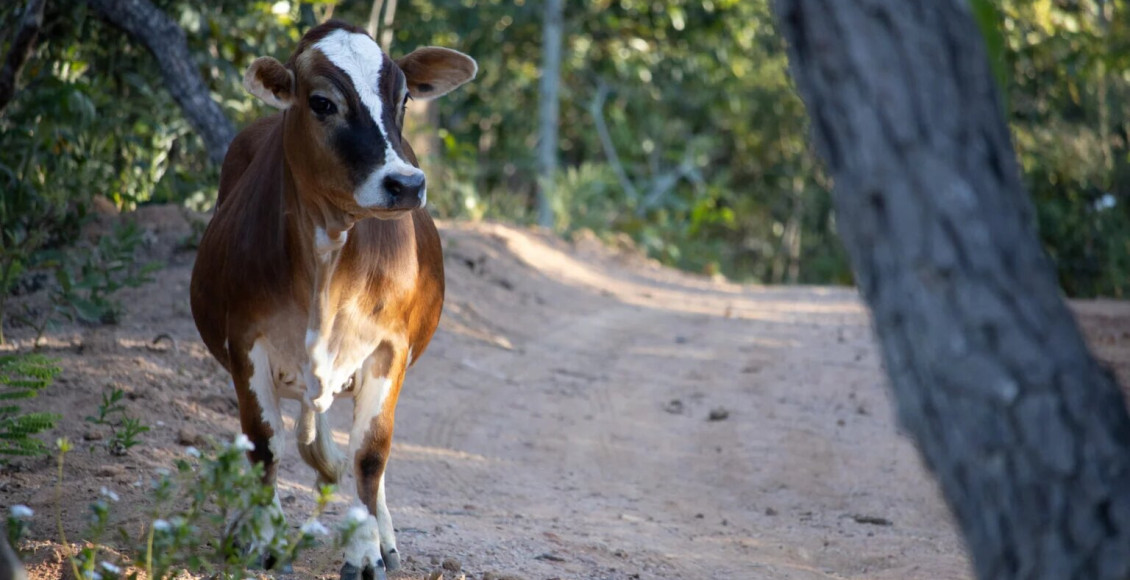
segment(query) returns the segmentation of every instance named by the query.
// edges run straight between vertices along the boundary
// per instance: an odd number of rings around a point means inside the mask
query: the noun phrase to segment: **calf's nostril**
[[[424,186],[425,180],[422,173],[412,174],[403,174],[396,173],[386,176],[383,181],[383,184],[388,193],[394,197],[408,197],[419,196]]]

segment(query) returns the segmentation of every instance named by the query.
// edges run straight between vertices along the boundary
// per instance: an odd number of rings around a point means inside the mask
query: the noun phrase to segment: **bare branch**
[[[370,37],[376,39],[378,34],[380,23],[380,16],[384,6],[385,0],[373,0],[368,21],[367,20],[366,30]]]
[[[87,0],[88,4],[110,23],[144,45],[156,59],[162,72],[166,88],[180,107],[193,128],[203,138],[211,160],[216,165],[221,164],[228,146],[235,135],[234,126],[211,96],[209,90],[192,60],[184,32],[178,24],[148,0]]]
[[[386,0],[386,6],[379,39],[374,38],[374,40],[379,40],[380,46],[387,54],[390,49],[393,36],[393,26],[397,5],[397,0]]]
[[[43,21],[43,17],[46,0],[29,0],[25,8],[9,51],[5,57],[3,67],[0,71],[0,113],[4,110],[14,96],[19,74],[33,49]]]
[[[641,216],[648,210],[658,205],[667,194],[683,179],[687,179],[696,185],[696,188],[701,188],[702,178],[694,163],[694,150],[689,144],[684,151],[682,162],[673,169],[663,173],[654,178],[652,187],[647,195],[637,207],[636,214]]]
[[[604,104],[610,92],[608,85],[603,80],[599,81],[597,89],[589,108],[595,124],[600,141],[613,171],[630,199],[637,201],[640,197],[639,192],[625,170],[609,133],[603,111]]]

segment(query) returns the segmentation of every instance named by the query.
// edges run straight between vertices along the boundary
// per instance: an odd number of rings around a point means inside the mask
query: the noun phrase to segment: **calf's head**
[[[402,133],[405,108],[409,99],[424,101],[441,96],[474,78],[477,72],[476,62],[465,54],[445,48],[429,47],[419,49],[393,62],[362,29],[332,20],[307,32],[286,64],[269,57],[256,58],[244,76],[244,88],[271,106],[284,110],[284,149],[289,169],[301,193],[314,196],[353,217],[393,217],[426,204],[426,179]]]

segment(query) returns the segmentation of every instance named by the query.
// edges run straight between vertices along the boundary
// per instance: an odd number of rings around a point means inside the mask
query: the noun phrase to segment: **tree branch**
[[[204,140],[210,160],[218,167],[222,162],[227,149],[235,134],[234,126],[211,95],[191,57],[184,32],[176,23],[148,0],[87,0],[88,4],[110,23],[144,45],[156,59],[162,72],[166,88],[173,97],[194,129]]]
[[[598,84],[597,89],[589,108],[595,124],[600,141],[610,164],[618,180],[630,199],[639,200],[640,194],[624,168],[609,132],[603,111],[604,104],[610,92],[608,85],[601,79]]]
[[[683,157],[678,166],[653,178],[646,196],[642,196],[639,189],[628,175],[612,140],[603,111],[603,107],[611,90],[602,78],[598,83],[597,90],[589,106],[600,141],[612,170],[629,198],[637,202],[635,212],[636,216],[643,216],[646,211],[659,204],[663,197],[677,185],[680,180],[687,179],[701,189],[703,179],[694,163],[694,150],[689,142],[684,152]]]
[[[42,23],[46,0],[29,0],[21,17],[18,29],[13,39],[8,53],[4,59],[3,67],[0,71],[0,113],[4,110],[14,96],[18,77],[26,61],[32,52]]]

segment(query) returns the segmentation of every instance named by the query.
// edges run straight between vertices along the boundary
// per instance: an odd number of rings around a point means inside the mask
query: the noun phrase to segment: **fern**
[[[19,405],[0,405],[0,465],[6,462],[5,456],[39,456],[48,454],[48,447],[33,435],[54,428],[60,416],[56,414],[43,412],[22,413]],[[32,353],[0,356],[0,401],[9,401],[33,398],[42,390],[51,384],[61,369],[56,365],[57,361]]]

